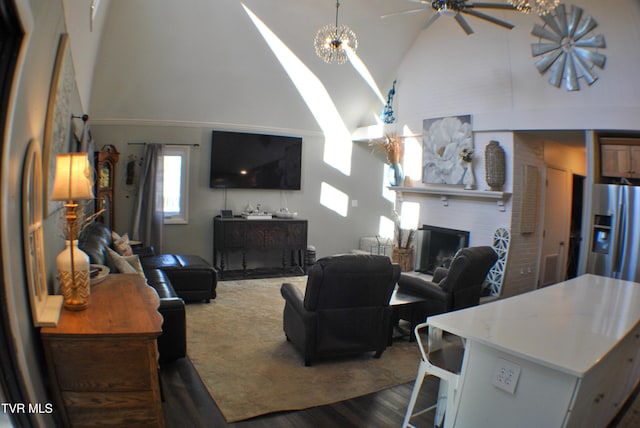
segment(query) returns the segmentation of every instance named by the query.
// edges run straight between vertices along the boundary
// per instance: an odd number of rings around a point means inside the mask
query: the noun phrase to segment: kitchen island
[[[455,415],[446,415],[446,426],[467,427],[491,426],[496,427],[605,427],[616,414],[637,385],[640,375],[640,284],[588,274],[532,292],[474,307],[427,318],[433,334],[444,330],[465,339],[465,355],[459,381]]]

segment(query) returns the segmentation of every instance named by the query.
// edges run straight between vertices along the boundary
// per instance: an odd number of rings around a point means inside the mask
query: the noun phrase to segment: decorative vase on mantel
[[[60,283],[61,291],[63,298],[63,305],[66,309],[73,310],[84,310],[89,306],[90,284],[89,258],[87,254],[78,248],[78,240],[70,241],[66,240],[66,248],[57,256],[56,261]]]
[[[466,162],[463,178],[464,189],[467,190],[471,190],[475,189],[476,182],[475,179],[471,165],[471,162]]]
[[[404,175],[401,164],[399,162],[395,162],[390,164],[388,171],[388,179],[390,186],[401,186],[404,181]]]
[[[490,141],[485,148],[485,169],[486,181],[492,191],[501,191],[505,181],[505,151],[499,144],[497,141]]]

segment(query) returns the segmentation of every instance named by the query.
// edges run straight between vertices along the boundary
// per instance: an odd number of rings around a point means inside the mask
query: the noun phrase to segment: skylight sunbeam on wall
[[[348,203],[349,199],[348,195],[336,188],[325,182],[321,182],[320,204],[335,212],[343,217],[347,217],[348,213]]]
[[[347,48],[345,51],[350,62],[354,68],[360,75],[368,85],[372,89],[374,93],[384,106],[386,101],[380,90],[374,80],[366,65],[364,63],[352,49]]]
[[[353,144],[351,139],[351,135],[343,121],[326,89],[322,83],[300,59],[245,5],[241,4],[244,9],[284,69],[305,102],[325,136],[325,143],[323,161],[348,176],[350,175]]]
[[[423,153],[421,136],[412,131],[407,125],[403,127],[402,135],[406,136],[404,139],[404,151],[403,168],[405,173],[405,177],[410,177],[412,180],[420,182],[422,179],[422,155]]]

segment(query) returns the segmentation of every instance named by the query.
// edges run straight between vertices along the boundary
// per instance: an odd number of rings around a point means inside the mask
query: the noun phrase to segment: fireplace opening
[[[427,225],[423,225],[417,232],[417,237],[416,246],[417,252],[416,257],[417,267],[416,271],[423,273],[432,275],[437,267],[449,267],[452,259],[460,248],[468,247],[470,232]]]

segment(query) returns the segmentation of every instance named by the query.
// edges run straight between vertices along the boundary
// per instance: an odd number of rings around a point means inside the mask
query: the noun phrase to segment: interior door
[[[565,280],[567,261],[571,206],[571,175],[566,171],[550,167],[546,167],[546,182],[544,206],[544,223],[542,249],[539,277],[539,286],[543,287]]]

